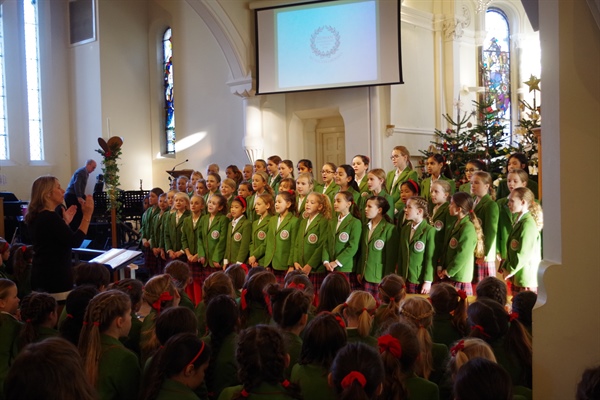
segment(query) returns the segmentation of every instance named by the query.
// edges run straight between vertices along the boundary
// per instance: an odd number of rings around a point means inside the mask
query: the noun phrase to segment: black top
[[[55,293],[70,291],[73,287],[72,248],[80,246],[85,236],[81,229],[73,232],[65,222],[56,212],[46,210],[39,213],[29,225],[30,232],[33,243],[34,254],[31,275],[31,285],[33,290]]]

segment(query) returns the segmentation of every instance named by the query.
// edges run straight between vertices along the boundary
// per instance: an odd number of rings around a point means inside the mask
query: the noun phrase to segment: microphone
[[[172,172],[176,169],[175,168],[189,161],[187,158],[186,160],[185,160],[182,162],[177,164],[172,168],[171,172]]]

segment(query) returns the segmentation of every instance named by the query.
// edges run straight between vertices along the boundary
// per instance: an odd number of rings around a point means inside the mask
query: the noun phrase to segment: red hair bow
[[[341,382],[341,386],[344,390],[345,389],[349,387],[353,384],[354,381],[358,381],[359,384],[364,388],[366,384],[366,379],[364,375],[360,372],[358,371],[352,371],[346,375],[342,380]]]
[[[249,395],[248,391],[244,388],[240,393],[241,396],[248,399]]]
[[[21,250],[24,254],[26,252],[27,248],[27,247],[28,246],[25,245],[21,246]]]
[[[457,293],[459,297],[463,300],[465,300],[467,298],[467,294],[466,291],[462,290],[458,290]]]
[[[288,388],[290,384],[289,380],[285,379],[287,380],[285,380],[281,383],[284,388]]]
[[[291,282],[292,283],[288,284],[288,288],[296,288],[302,291],[305,289],[305,285],[303,283],[299,283]]]
[[[344,329],[346,328],[346,325],[342,317],[338,315],[334,315],[335,318],[339,325]]]
[[[246,310],[247,306],[247,302],[246,297],[247,293],[247,289],[242,289],[240,296],[240,303],[242,310]]]
[[[460,340],[457,344],[452,347],[451,346],[450,352],[452,357],[455,357],[458,352],[463,350],[464,348],[464,340]]]
[[[491,336],[485,332],[484,328],[480,325],[474,325],[472,328],[472,330],[477,330],[483,335],[489,338]]]
[[[268,311],[269,315],[272,315],[272,308],[271,299],[268,293],[264,292],[263,294],[265,303]]]
[[[151,306],[159,312],[161,311],[162,303],[164,301],[169,301],[173,300],[173,296],[168,292],[163,292],[159,297]]]
[[[513,321],[518,319],[519,318],[519,314],[516,312],[511,312],[509,315],[509,322],[513,322]]]
[[[389,334],[387,334],[378,338],[378,344],[380,353],[384,353],[385,351],[389,351],[394,357],[399,358],[402,356],[402,350],[401,345],[398,339]]]
[[[241,264],[240,265],[240,266],[244,271],[246,275],[248,274],[249,270],[248,265],[243,263]]]

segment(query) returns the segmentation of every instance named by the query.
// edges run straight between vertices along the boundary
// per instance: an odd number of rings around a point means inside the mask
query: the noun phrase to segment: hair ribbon
[[[352,371],[346,375],[342,380],[341,382],[341,386],[344,390],[352,385],[354,381],[358,381],[359,384],[364,388],[367,382],[365,377],[361,372],[357,371]]]
[[[169,301],[173,300],[173,296],[170,293],[165,291],[159,297],[151,306],[159,312],[161,311],[162,302],[165,301]]]
[[[247,306],[247,302],[246,297],[247,293],[247,289],[242,289],[240,296],[240,303],[242,310],[246,310]]]
[[[457,344],[452,347],[451,346],[450,352],[452,357],[455,357],[458,352],[463,350],[464,348],[464,340],[460,340]]]
[[[302,291],[305,289],[305,285],[302,283],[298,283],[292,282],[286,287],[291,288],[296,288]]]
[[[467,299],[467,295],[466,291],[465,291],[461,289],[460,288],[457,292],[458,296],[463,300]]]
[[[243,263],[239,265],[241,266],[240,267],[244,270],[245,274],[248,274],[249,269],[247,264]]]
[[[334,317],[340,326],[344,329],[346,329],[346,325],[342,317],[338,315],[334,315]]]
[[[385,351],[389,351],[394,357],[399,358],[402,356],[402,350],[401,345],[398,339],[389,334],[387,334],[378,338],[378,344],[380,353],[384,353]]]
[[[519,314],[518,313],[513,311],[509,315],[509,322],[513,322],[513,321],[518,319],[519,318]]]
[[[268,293],[264,291],[263,295],[264,299],[269,315],[272,315],[272,308],[271,299]]]
[[[489,338],[490,336],[490,335],[486,333],[483,327],[484,326],[478,325],[474,325],[472,328],[472,330],[476,330],[480,332],[483,335]]]

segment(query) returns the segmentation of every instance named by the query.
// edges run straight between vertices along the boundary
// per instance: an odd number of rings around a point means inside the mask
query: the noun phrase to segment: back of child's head
[[[435,312],[435,314],[447,316],[447,315],[451,315],[452,319],[452,324],[457,331],[464,335],[468,334],[468,329],[466,321],[467,309],[468,304],[466,291],[461,290],[457,290],[454,286],[444,282],[432,285],[429,295],[429,298]]]
[[[20,301],[21,318],[24,323],[19,338],[19,345],[21,348],[30,343],[37,341],[37,335],[36,328],[50,322],[56,323],[57,319],[57,303],[54,297],[46,293],[40,292],[32,292]],[[52,320],[52,312],[54,320]]]
[[[347,277],[342,273],[338,272],[328,273],[323,281],[319,290],[319,303],[316,310],[317,313],[324,311],[331,311],[341,304],[343,304],[351,293],[351,287]]]
[[[490,299],[483,298],[470,305],[468,309],[468,321],[471,328],[470,336],[479,338],[489,343],[496,341],[503,337],[506,350],[515,356],[524,367],[525,374],[531,368],[532,362],[532,348],[531,339],[529,335],[514,313],[508,314],[502,305]],[[530,379],[526,375],[523,379]]]
[[[383,388],[383,392],[381,398],[392,399],[403,399],[408,397],[407,391],[404,381],[412,375],[414,365],[420,354],[420,346],[417,337],[417,330],[410,324],[402,321],[391,324],[383,335],[378,338],[378,345],[385,371],[385,378]]]
[[[77,346],[79,342],[79,338],[84,319],[85,312],[89,303],[99,292],[95,286],[89,285],[82,285],[84,286],[75,287],[68,295],[65,304],[65,309],[67,316],[60,327],[60,332],[62,337]]]
[[[287,365],[288,359],[283,338],[277,328],[265,325],[257,325],[243,330],[240,334],[236,353],[236,357],[239,368],[238,371],[238,377],[245,391],[249,392],[264,382],[273,385],[285,382],[284,372]],[[297,393],[297,386],[286,382],[285,387],[288,392]]]
[[[406,287],[404,279],[400,276],[396,274],[391,274],[385,276],[381,281],[378,289],[379,293],[379,297],[383,303],[388,305],[385,311],[381,316],[381,320],[384,321],[388,319],[395,319],[399,314],[399,306],[406,296]]]
[[[385,371],[380,355],[373,347],[359,342],[360,343],[349,343],[341,349],[339,351],[332,364],[330,374],[330,383],[337,395],[337,399],[342,400],[361,400],[376,399],[381,392]]]
[[[287,288],[281,289],[277,283],[268,285],[265,289],[267,295],[266,300],[272,311],[272,317],[275,323],[283,330],[288,330],[298,326],[301,322],[303,317],[308,314],[311,301],[309,297],[300,290],[292,288]]]
[[[535,292],[527,291],[522,291],[515,295],[512,299],[512,311],[518,315],[518,320],[526,327],[530,329],[532,325],[532,311],[537,301],[537,295]]]
[[[508,300],[507,287],[506,283],[502,280],[499,279],[494,276],[487,276],[478,283],[476,288],[476,292],[477,300],[481,298],[487,298],[495,301],[502,305],[503,307],[507,305]]]
[[[171,337],[181,333],[188,333],[197,334],[198,326],[197,319],[193,311],[186,307],[179,306],[173,307],[167,309],[156,318],[155,327],[156,336],[160,345],[164,345]]]
[[[239,309],[235,300],[229,295],[222,294],[214,297],[206,307],[206,325],[211,334],[211,339],[214,343],[215,340],[220,340],[236,330],[239,324]]]
[[[108,285],[110,281],[110,273],[108,269],[104,264],[83,262],[77,265],[74,269],[74,278],[75,286],[88,285],[94,285],[100,290],[104,290]]]
[[[314,287],[308,276],[300,270],[294,270],[287,273],[284,279],[285,287],[288,288],[295,288],[300,290],[309,297],[312,303],[314,296]]]
[[[358,321],[357,331],[361,337],[366,337],[370,335],[372,324],[372,316],[375,312],[377,308],[377,303],[373,296],[369,293],[365,291],[360,291],[358,290],[351,293],[346,302],[336,307],[332,312],[335,313],[343,313],[344,317],[348,318],[356,318]]]
[[[195,370],[206,367],[211,356],[211,347],[192,333],[181,333],[171,337],[153,358],[143,383],[140,395],[140,399],[144,399],[153,400],[157,398],[165,379],[169,379],[182,374],[188,374],[190,365]],[[198,387],[192,387],[192,391]]]
[[[303,333],[303,340],[299,363],[303,365],[310,364],[318,365],[328,370],[339,349],[346,345],[347,339],[346,325],[341,317],[328,312],[322,312],[312,319],[307,325]]]
[[[249,266],[246,264],[232,264],[225,269],[225,273],[230,279],[232,284],[235,291],[240,291],[242,288],[246,279],[246,276],[249,270]]]
[[[496,363],[496,359],[492,349],[489,344],[482,340],[477,338],[466,338],[460,340],[453,345],[450,350],[450,357],[447,368],[452,378],[454,378],[459,369],[467,362],[472,359],[478,357],[487,359]]]
[[[415,367],[415,371],[418,375],[428,379],[430,374],[434,369],[432,353],[433,342],[429,330],[433,321],[434,309],[430,302],[421,297],[409,297],[404,300],[400,307],[400,311],[401,317],[414,326],[417,330],[417,336],[419,343],[421,354]]]
[[[512,400],[512,382],[510,376],[503,367],[495,362],[482,358],[474,358],[463,365],[458,371],[454,383],[454,400],[478,400],[482,399],[491,400]]]
[[[108,289],[114,289],[119,290],[129,295],[131,302],[132,306],[132,310],[137,312],[141,306],[142,297],[143,289],[143,283],[136,279],[130,278],[126,278],[113,283],[108,286]]]
[[[164,273],[170,275],[175,285],[178,289],[185,289],[190,279],[191,273],[188,264],[182,261],[178,260],[172,260],[165,266]]]
[[[100,334],[108,330],[118,317],[124,317],[131,309],[131,302],[129,296],[122,292],[117,290],[108,290],[97,295],[90,301],[86,310],[78,347],[83,359],[86,374],[91,383],[95,386],[98,376],[98,364],[101,352]]]
[[[258,305],[262,307],[270,313],[269,307],[266,301],[265,288],[270,284],[276,283],[276,278],[271,272],[265,271],[253,275],[247,282],[246,288],[242,289],[240,297],[240,311],[241,325],[245,327],[250,311],[250,304]]]
[[[160,275],[156,275],[148,280],[143,290],[142,297],[145,302],[158,314],[163,310],[174,305],[178,305],[179,294],[171,276],[167,274],[162,274]]]
[[[205,305],[208,305],[213,298],[219,295],[224,294],[229,296],[233,298],[235,295],[234,288],[231,280],[225,272],[221,271],[216,271],[207,277],[203,283],[202,295]]]
[[[246,276],[244,287],[246,287],[249,280],[256,274],[267,271],[265,267],[263,266],[257,266],[250,268]]]
[[[600,399],[600,366],[590,368],[586,369],[583,373],[580,381],[578,384],[576,394],[576,400],[595,400]]]
[[[7,272],[13,276],[15,283],[17,283],[19,287],[19,294],[22,290],[21,286],[25,284],[29,278],[31,269],[31,265],[34,253],[33,250],[33,246],[20,243],[16,243],[10,247],[10,256],[6,263]]]
[[[75,346],[66,340],[54,336],[38,343],[33,343],[25,347],[16,358],[10,368],[4,384],[4,391],[6,400],[29,400],[34,399],[57,400],[93,400],[97,398],[95,389],[88,381],[85,375],[82,360]]]

